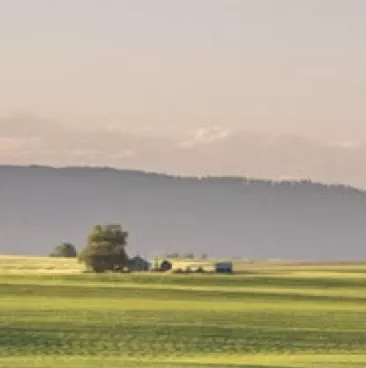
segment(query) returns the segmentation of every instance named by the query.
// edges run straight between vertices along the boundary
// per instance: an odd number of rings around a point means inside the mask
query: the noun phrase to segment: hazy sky
[[[243,130],[271,135],[296,135],[320,141],[324,144],[340,144],[348,147],[362,145],[366,135],[366,0],[54,0],[0,0],[0,120],[0,161],[7,161],[6,153],[20,143],[9,143],[15,130],[35,136],[41,124],[48,125],[47,139],[55,138],[61,128],[96,129],[102,131],[106,128],[161,135],[168,133],[180,141],[191,135],[196,137],[209,129],[222,138]],[[80,139],[80,150],[86,149]],[[40,162],[45,158],[39,150]]]

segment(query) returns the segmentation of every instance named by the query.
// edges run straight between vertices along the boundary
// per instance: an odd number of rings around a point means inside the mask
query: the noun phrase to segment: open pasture
[[[83,274],[76,261],[45,258],[0,257],[0,367],[31,367],[38,368],[85,367],[212,368],[216,367],[277,368],[313,367],[326,368],[362,368],[366,366],[366,266],[353,264],[297,264],[273,262],[241,263],[242,275],[199,275],[145,274],[105,275]]]

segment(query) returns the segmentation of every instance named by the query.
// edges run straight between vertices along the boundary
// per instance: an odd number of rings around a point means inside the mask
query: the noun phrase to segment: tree
[[[56,247],[50,255],[50,257],[66,257],[73,258],[77,257],[77,253],[76,249],[74,245],[70,243],[62,243]]]
[[[129,261],[125,248],[127,244],[128,233],[122,229],[122,225],[116,225],[112,224],[103,226],[99,225],[94,226],[87,238],[87,244],[81,253],[79,259],[80,262],[84,262],[87,267],[98,273],[108,271],[112,271],[116,272],[121,271],[128,267]]]
[[[165,255],[165,258],[172,259],[176,259],[180,258],[180,257],[179,253],[175,253],[177,252],[173,253],[169,253]]]

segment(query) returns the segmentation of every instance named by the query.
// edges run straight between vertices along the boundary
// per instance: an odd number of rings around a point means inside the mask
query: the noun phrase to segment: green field
[[[286,367],[327,368],[362,368],[366,367],[366,265],[271,263],[236,264],[244,272],[239,275],[204,275],[144,274],[104,275],[82,274],[80,265],[73,260],[41,258],[21,258],[0,256],[0,367],[48,367],[105,367],[220,368],[230,367],[275,368]]]

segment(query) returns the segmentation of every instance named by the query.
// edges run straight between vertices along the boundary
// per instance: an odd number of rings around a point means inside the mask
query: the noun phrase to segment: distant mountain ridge
[[[79,249],[83,246],[87,232],[96,223],[122,223],[130,233],[129,253],[150,256],[160,253],[207,253],[211,256],[224,257],[236,256],[254,259],[265,259],[274,258],[304,260],[350,260],[355,261],[366,259],[366,191],[342,185],[327,185],[306,181],[294,182],[288,181],[278,182],[236,177],[182,177],[132,170],[121,170],[110,168],[73,167],[57,168],[38,166],[10,166],[1,165],[0,173],[0,253],[48,255],[55,245],[64,241],[75,243]]]

